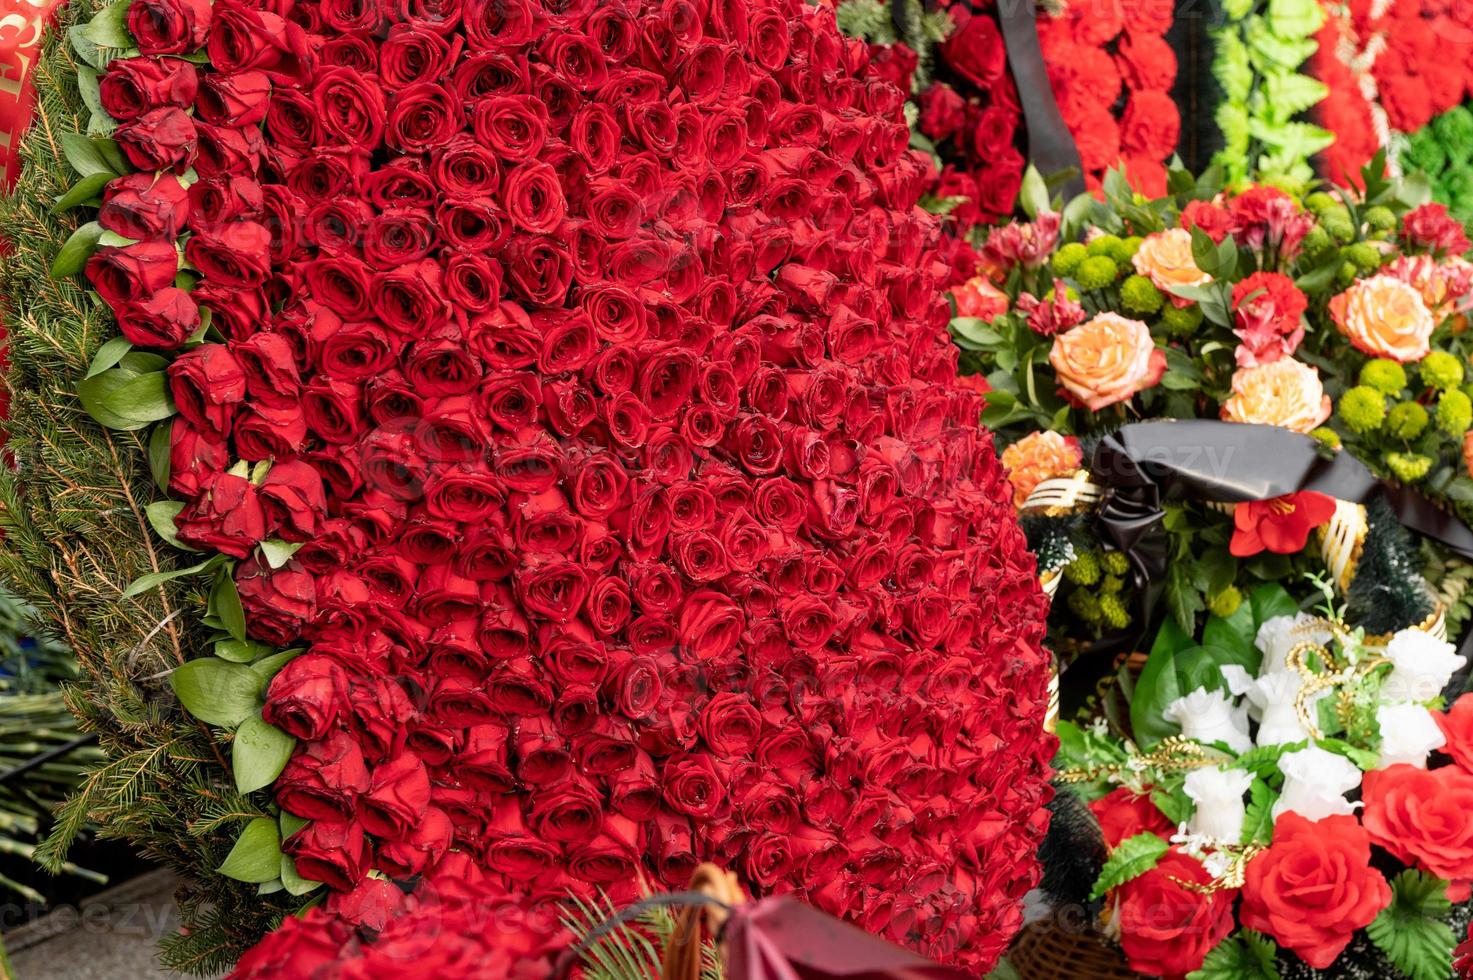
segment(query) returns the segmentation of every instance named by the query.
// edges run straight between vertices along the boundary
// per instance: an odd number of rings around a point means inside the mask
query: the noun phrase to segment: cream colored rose
[[[1056,337],[1049,358],[1059,381],[1068,392],[1092,411],[1129,399],[1136,393],[1158,383],[1166,368],[1165,354],[1156,348],[1146,324],[1111,313],[1102,313]]]
[[[1301,432],[1307,432],[1324,423],[1331,413],[1331,401],[1325,393],[1316,369],[1291,358],[1283,358],[1270,363],[1237,370],[1232,379],[1232,393],[1222,406],[1221,417],[1228,421],[1279,426]]]
[[[1014,492],[1014,505],[1020,507],[1041,481],[1069,474],[1078,469],[1082,460],[1081,449],[1077,439],[1046,430],[1031,433],[1006,448],[1001,455],[1001,461]]]
[[[1175,228],[1147,235],[1133,258],[1134,267],[1139,274],[1149,277],[1157,288],[1168,292],[1174,286],[1194,286],[1209,282],[1211,277],[1196,266],[1192,252],[1192,239],[1189,231],[1179,228]]]
[[[1358,282],[1330,300],[1329,310],[1340,330],[1356,348],[1371,356],[1391,358],[1404,363],[1419,360],[1429,352],[1429,339],[1435,327],[1435,321],[1417,288],[1389,275],[1378,275]]]

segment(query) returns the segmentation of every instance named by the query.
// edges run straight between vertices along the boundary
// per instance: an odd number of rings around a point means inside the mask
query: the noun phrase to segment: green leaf
[[[265,883],[276,879],[280,873],[281,863],[280,840],[276,821],[268,817],[257,817],[248,823],[218,871],[229,878],[252,883]]]
[[[1272,809],[1280,794],[1275,793],[1264,779],[1256,777],[1250,788],[1250,801],[1247,806],[1242,840],[1244,844],[1256,842],[1266,844],[1271,843],[1274,823]]]
[[[86,37],[87,24],[74,24],[68,30],[68,38],[73,50],[84,63],[99,71],[105,69],[110,59],[106,53]]]
[[[1195,226],[1191,229],[1191,245],[1194,262],[1200,270],[1210,276],[1216,277],[1221,270],[1217,245],[1210,236],[1199,227]]]
[[[108,428],[125,431],[138,430],[175,414],[176,410],[170,397],[166,376],[163,371],[138,372],[117,368],[113,368],[79,382],[77,390],[82,406],[94,420]]]
[[[1131,727],[1134,738],[1145,748],[1176,732],[1176,728],[1164,720],[1163,713],[1167,705],[1182,694],[1178,689],[1173,663],[1176,653],[1192,648],[1194,640],[1169,616],[1163,621],[1135,687],[1135,691],[1131,701]]]
[[[105,342],[94,357],[84,378],[91,378],[116,365],[132,350],[132,344],[127,338],[119,336]]]
[[[49,275],[53,279],[63,279],[81,272],[97,247],[97,243],[104,231],[101,225],[94,221],[83,224],[76,229],[62,246],[52,264]]]
[[[280,569],[289,562],[294,554],[301,548],[303,543],[299,542],[290,543],[274,539],[267,539],[260,542],[261,552],[271,569]]]
[[[1298,605],[1282,585],[1275,582],[1266,582],[1252,589],[1249,594],[1249,602],[1253,612],[1255,637],[1257,629],[1270,619],[1280,616],[1292,616],[1299,611]]]
[[[1274,32],[1286,38],[1307,38],[1316,33],[1324,23],[1326,15],[1317,0],[1269,0],[1265,20]]]
[[[1199,969],[1187,974],[1187,980],[1280,980],[1277,964],[1277,946],[1272,940],[1252,930],[1242,929],[1236,935],[1228,937],[1210,951]]]
[[[150,432],[148,447],[148,461],[151,474],[159,490],[168,491],[171,474],[172,423],[158,424]]]
[[[94,44],[102,48],[128,49],[134,46],[134,42],[126,27],[127,15],[131,0],[120,0],[98,12],[87,25],[84,33],[86,38]]]
[[[260,690],[264,691],[274,677],[282,667],[301,653],[303,649],[297,648],[272,655],[256,661],[250,665],[248,669],[255,673]]]
[[[241,723],[232,744],[232,767],[238,792],[248,793],[268,786],[275,781],[290,758],[297,739],[263,721],[258,713]]]
[[[287,855],[283,854],[281,861],[280,877],[287,892],[295,897],[305,895],[320,887],[322,883],[310,880],[301,876],[297,869],[294,859]]]
[[[51,211],[54,215],[86,203],[98,197],[113,178],[109,173],[95,173],[84,177],[64,194],[58,197]]]
[[[234,663],[249,664],[267,654],[272,649],[268,645],[254,641],[229,638],[216,641],[213,645],[213,649],[215,656]]]
[[[1019,194],[1019,203],[1029,218],[1036,218],[1039,213],[1049,210],[1049,195],[1046,183],[1038,170],[1031,164],[1026,168]]]
[[[132,168],[115,138],[94,138],[93,142],[105,160],[115,173],[122,175],[130,172]]]
[[[309,820],[291,813],[283,809],[279,814],[280,838],[285,841],[308,824]]]
[[[183,577],[199,574],[212,570],[225,560],[223,556],[216,555],[199,564],[183,568],[145,574],[129,584],[122,594],[122,598],[130,598],[148,591],[166,582]]]
[[[1446,896],[1447,882],[1425,872],[1410,869],[1402,872],[1392,880],[1392,901],[1367,928],[1367,934],[1398,970],[1411,980],[1443,980],[1452,975],[1452,956],[1457,940],[1451,928],[1442,919],[1452,907]]]
[[[73,170],[81,177],[105,175],[110,179],[119,175],[105,158],[99,142],[85,135],[77,133],[64,133],[59,137],[64,157]]]
[[[208,614],[218,619],[222,627],[233,637],[238,640],[246,640],[246,622],[238,591],[236,587],[230,565],[225,565],[217,572],[209,599]]]
[[[256,712],[259,705],[261,685],[260,677],[252,667],[231,663],[212,656],[207,656],[186,662],[170,674],[170,682],[181,703],[192,716],[209,724],[224,728],[232,728],[239,725]]]
[[[152,502],[145,507],[145,513],[154,531],[164,540],[173,546],[188,551],[199,551],[179,542],[177,534],[176,518],[185,506],[184,502],[164,499]]]
[[[1165,597],[1168,609],[1178,625],[1188,632],[1196,632],[1196,615],[1205,609],[1201,593],[1192,583],[1188,566],[1181,562],[1172,562],[1168,569],[1165,587]]]
[[[1090,895],[1091,900],[1100,898],[1108,891],[1130,881],[1154,868],[1170,847],[1165,840],[1153,833],[1143,833],[1124,840],[1112,850]]]
[[[1275,73],[1264,77],[1264,92],[1266,102],[1272,106],[1278,118],[1288,119],[1301,113],[1322,101],[1328,94],[1328,88],[1323,82],[1298,73]]]

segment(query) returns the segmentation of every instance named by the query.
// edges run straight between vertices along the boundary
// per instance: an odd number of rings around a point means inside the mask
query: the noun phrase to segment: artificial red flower
[[[1444,712],[1433,715],[1447,741],[1441,750],[1451,756],[1454,762],[1466,771],[1473,773],[1473,694],[1463,694]]]
[[[1234,929],[1233,905],[1237,892],[1230,889],[1203,891],[1189,886],[1207,884],[1211,879],[1200,861],[1174,847],[1150,870],[1119,887],[1115,892],[1119,900],[1117,921],[1121,932],[1120,943],[1132,970],[1156,976],[1179,976],[1200,968],[1208,952]]]
[[[1371,852],[1369,835],[1353,816],[1332,816],[1313,822],[1290,810],[1275,821],[1272,844],[1266,852],[1253,858],[1247,866],[1240,919],[1244,926],[1264,932],[1316,970],[1328,968],[1349,943],[1355,932],[1370,923],[1391,901],[1391,890],[1382,874],[1370,866]]]
[[[1363,782],[1363,824],[1371,839],[1404,863],[1417,865],[1442,878],[1455,883],[1473,881],[1473,822],[1466,817],[1473,808],[1473,775],[1456,765],[1430,770],[1401,764],[1366,773]]]
[[[1230,542],[1230,552],[1237,557],[1248,557],[1264,551],[1279,554],[1295,554],[1303,550],[1312,531],[1330,520],[1336,508],[1334,498],[1314,491],[1301,491],[1296,493],[1261,501],[1238,502],[1234,510],[1234,533]]]
[[[1113,848],[1125,840],[1143,833],[1153,833],[1168,839],[1176,830],[1175,825],[1156,807],[1147,794],[1138,794],[1123,786],[1103,797],[1088,804],[1089,808],[1099,821],[1107,845]]]

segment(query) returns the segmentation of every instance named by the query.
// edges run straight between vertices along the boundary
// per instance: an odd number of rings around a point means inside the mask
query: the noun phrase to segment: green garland
[[[1298,71],[1318,47],[1314,37],[1326,17],[1317,0],[1230,0],[1224,5],[1225,23],[1212,31],[1216,49],[1212,71],[1224,95],[1214,115],[1226,145],[1213,159],[1231,183],[1274,176],[1304,182],[1314,177],[1309,158],[1330,145],[1334,137],[1325,129],[1298,119],[1328,94],[1325,84]]]
[[[0,470],[0,524],[8,546],[0,552],[0,577],[36,608],[42,621],[76,651],[82,679],[65,694],[84,731],[96,732],[107,760],[87,771],[80,791],[60,809],[55,831],[36,853],[50,869],[63,867],[67,848],[90,820],[104,836],[130,840],[147,856],[176,870],[185,881],[179,900],[186,930],[164,939],[164,961],[176,970],[201,973],[221,970],[303,900],[282,892],[260,896],[257,886],[206,873],[224,865],[242,828],[271,817],[262,798],[238,791],[230,772],[231,734],[207,726],[184,712],[170,684],[170,673],[207,650],[214,635],[197,614],[219,590],[196,578],[164,578],[179,569],[178,552],[159,546],[148,506],[162,498],[147,464],[149,443],[138,431],[105,431],[82,406],[77,387],[117,331],[103,303],[79,282],[51,276],[53,262],[74,232],[76,221],[53,207],[75,182],[63,158],[88,133],[91,115],[77,81],[90,75],[77,50],[88,51],[85,40],[69,32],[99,9],[96,0],[77,0],[61,11],[35,74],[36,118],[22,149],[25,168],[13,194],[0,200],[0,226],[8,237],[26,245],[0,267],[0,289],[10,336],[10,365],[5,377],[12,399],[8,431],[18,467]],[[130,595],[129,583],[151,581],[161,587]]]

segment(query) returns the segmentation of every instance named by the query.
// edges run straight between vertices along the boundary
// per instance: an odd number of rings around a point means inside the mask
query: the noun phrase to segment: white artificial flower
[[[1246,695],[1249,706],[1249,715],[1260,723],[1256,741],[1259,746],[1290,744],[1306,740],[1309,736],[1295,704],[1304,679],[1295,671],[1277,671],[1264,674],[1253,680],[1241,666],[1227,664],[1221,669],[1230,690],[1234,695]],[[1311,709],[1332,691],[1328,688],[1312,694],[1307,703]]]
[[[1164,712],[1165,719],[1181,727],[1184,736],[1206,744],[1222,742],[1235,752],[1244,752],[1254,747],[1248,733],[1246,712],[1237,710],[1230,695],[1224,691],[1208,691],[1202,686],[1185,696],[1177,698],[1168,705]]]
[[[1359,803],[1352,804],[1344,798],[1344,794],[1358,787],[1361,781],[1361,770],[1344,757],[1313,745],[1287,754],[1280,757],[1279,768],[1286,778],[1283,790],[1271,813],[1275,820],[1285,812],[1296,812],[1308,820],[1317,821],[1333,815],[1352,814]]]
[[[1332,638],[1331,632],[1324,627],[1316,617],[1300,612],[1293,616],[1279,616],[1268,619],[1260,627],[1255,638],[1255,644],[1263,655],[1260,676],[1287,670],[1286,656],[1296,645],[1307,642],[1327,646]]]
[[[1246,812],[1243,796],[1253,782],[1253,773],[1239,769],[1222,770],[1214,767],[1191,770],[1185,777],[1184,792],[1197,805],[1187,827],[1188,834],[1205,836],[1220,842],[1237,843],[1241,839]]]
[[[1454,645],[1438,639],[1426,631],[1418,629],[1405,629],[1395,634],[1387,645],[1384,656],[1393,664],[1393,670],[1386,680],[1381,693],[1381,700],[1386,703],[1411,702],[1423,703],[1438,697],[1451,678],[1452,674],[1466,664],[1466,658],[1456,654]]]
[[[1446,745],[1446,738],[1429,710],[1419,704],[1403,703],[1382,706],[1377,709],[1377,719],[1382,739],[1379,767],[1384,768],[1398,764],[1407,764],[1426,769],[1428,752]]]

